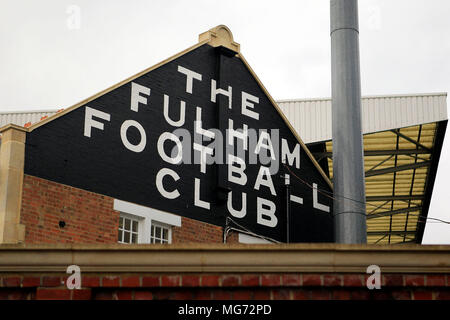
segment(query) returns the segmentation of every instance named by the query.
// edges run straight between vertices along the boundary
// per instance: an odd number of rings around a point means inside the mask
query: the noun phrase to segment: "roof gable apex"
[[[30,132],[75,110],[123,85],[128,83],[151,71],[163,66],[176,59],[206,44],[215,47],[224,47],[235,52],[237,57],[242,61],[250,73],[256,81],[273,106],[302,147],[331,190],[333,186],[330,180],[300,137],[280,108],[260,80],[240,51],[240,44],[236,43],[229,28],[224,25],[219,25],[199,35],[199,42],[196,44],[158,63],[136,74],[125,79],[120,82],[93,95],[66,109],[30,126],[26,131]]]

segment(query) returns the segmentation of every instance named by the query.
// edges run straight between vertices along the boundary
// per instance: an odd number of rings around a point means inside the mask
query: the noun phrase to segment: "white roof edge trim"
[[[114,199],[114,210],[129,214],[134,215],[163,223],[174,226],[181,227],[181,216],[151,208],[124,201],[122,200]]]

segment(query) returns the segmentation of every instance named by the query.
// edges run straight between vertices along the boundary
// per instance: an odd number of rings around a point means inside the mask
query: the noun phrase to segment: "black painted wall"
[[[132,81],[150,89],[151,93],[147,98],[147,105],[140,104],[138,113],[130,109],[131,81],[96,99],[28,133],[26,143],[25,173],[112,197],[214,224],[223,226],[228,215],[226,200],[227,190],[232,190],[234,208],[240,208],[240,192],[247,192],[247,215],[242,218],[232,217],[233,221],[253,232],[281,241],[286,242],[286,193],[284,174],[289,172],[280,162],[280,170],[271,176],[277,195],[273,196],[267,187],[261,186],[259,191],[253,188],[261,164],[246,164],[247,185],[241,186],[227,181],[227,165],[210,164],[205,173],[200,173],[200,164],[170,164],[162,160],[157,150],[157,141],[162,132],[173,132],[176,128],[169,125],[163,116],[163,94],[169,95],[170,101],[169,110],[171,119],[179,119],[180,100],[186,101],[186,120],[182,127],[193,133],[197,106],[202,108],[202,128],[216,128],[224,131],[228,126],[228,119],[233,119],[235,129],[247,124],[249,128],[266,129],[279,129],[280,137],[286,139],[291,151],[298,142],[242,61],[225,50],[204,45]],[[291,242],[333,242],[332,199],[325,194],[331,190],[302,148],[300,169],[290,166],[290,170],[300,177],[304,182],[291,175],[291,193],[303,198],[303,205],[291,202]],[[124,120],[134,120],[140,123],[146,132],[147,142],[145,149],[139,153],[128,150],[123,144],[120,135],[120,129]],[[272,201],[277,205],[276,215],[278,220],[276,227],[270,227],[256,223],[256,200],[257,196]],[[167,190],[177,189],[181,196],[172,200],[164,198],[158,191],[155,185],[156,174],[162,167],[174,170],[181,178],[176,182],[168,176],[162,181]],[[104,129],[91,128],[91,138],[84,135],[86,106],[110,114],[110,121],[93,118],[104,124]],[[259,114],[259,121],[241,114],[241,91],[259,97],[259,102],[253,110]],[[233,86],[232,109],[228,109],[228,98],[219,95],[216,103],[211,102],[211,79],[218,80],[218,87],[225,88]],[[186,76],[178,71],[179,65],[202,74],[202,81],[194,80],[192,94],[186,92]],[[200,198],[211,203],[210,210],[194,206],[194,178],[201,179]],[[313,208],[313,190],[303,182],[311,184],[316,183],[320,191],[318,195],[319,202],[330,207],[330,213]],[[132,127],[127,132],[128,140],[136,145],[141,139],[138,130]],[[167,142],[164,148],[169,155],[174,144]],[[195,153],[190,142],[190,153]],[[280,160],[280,149],[275,157]]]

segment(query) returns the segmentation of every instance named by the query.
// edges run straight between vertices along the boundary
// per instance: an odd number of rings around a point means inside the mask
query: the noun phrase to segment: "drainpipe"
[[[331,56],[332,78],[332,117],[333,153],[334,213],[335,243],[367,243],[365,201],[364,165],[362,136],[359,46],[358,7],[357,0],[330,0],[331,32]]]

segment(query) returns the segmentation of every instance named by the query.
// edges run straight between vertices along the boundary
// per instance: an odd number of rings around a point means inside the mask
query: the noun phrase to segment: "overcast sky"
[[[259,1],[166,0],[128,1],[96,0],[81,1],[49,0],[1,0],[0,7],[0,110],[60,109],[68,107],[196,43],[199,34],[219,24],[226,24],[233,33],[235,41],[241,44],[241,51],[274,99],[331,97],[330,64],[329,0]],[[362,95],[450,92],[450,0],[359,0]],[[429,217],[450,220],[450,139],[447,133],[441,157]],[[450,243],[450,225],[439,223],[427,224],[423,243]]]

